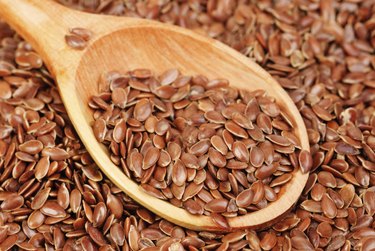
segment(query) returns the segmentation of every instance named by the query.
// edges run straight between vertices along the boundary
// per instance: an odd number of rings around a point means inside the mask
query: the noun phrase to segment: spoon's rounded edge
[[[76,91],[71,91],[75,88],[74,84],[77,80],[75,74],[58,74],[56,77],[59,84],[60,91],[69,116],[81,139],[97,164],[110,180],[137,202],[158,215],[178,225],[194,230],[227,231],[240,228],[262,228],[270,225],[291,208],[298,199],[307,181],[308,174],[302,174],[299,170],[294,172],[293,179],[289,182],[285,188],[285,193],[276,201],[270,204],[264,209],[251,213],[233,218],[228,218],[230,229],[224,229],[217,226],[209,216],[195,216],[190,214],[182,208],[178,208],[167,202],[151,196],[143,192],[136,183],[124,175],[122,171],[110,161],[106,151],[95,138],[89,123],[92,119],[91,114],[87,113],[87,104],[82,102],[82,100]],[[285,112],[293,116],[291,118],[296,127],[301,143],[303,149],[309,150],[306,130],[301,116],[288,95],[266,71],[243,55],[229,47],[217,41],[202,36],[178,27],[151,22],[143,22],[146,28],[152,27],[159,29],[163,29],[168,32],[173,32],[187,37],[187,39],[194,39],[203,44],[211,46],[215,50],[220,50],[245,67],[250,73],[258,75],[262,80],[277,89],[278,95],[277,101],[287,104]],[[99,36],[97,40],[92,42],[89,47],[91,47],[104,38]],[[87,48],[83,57],[84,59],[86,52],[91,48]],[[142,26],[137,26],[136,29],[142,29]],[[129,29],[129,26],[123,29]]]

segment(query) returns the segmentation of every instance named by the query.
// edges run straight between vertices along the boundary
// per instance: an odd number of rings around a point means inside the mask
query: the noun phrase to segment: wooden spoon
[[[300,141],[303,149],[310,150],[305,126],[298,110],[288,95],[266,71],[243,55],[218,41],[199,35],[193,32],[179,27],[141,19],[88,14],[71,10],[49,0],[0,0],[0,16],[4,19],[20,34],[25,38],[42,57],[46,65],[55,78],[68,114],[81,139],[94,160],[111,181],[137,202],[156,214],[178,225],[195,230],[229,230],[241,228],[262,228],[268,226],[277,220],[291,208],[299,197],[309,176],[298,171],[293,172],[293,179],[280,191],[278,200],[259,211],[228,219],[230,229],[223,229],[214,223],[211,217],[191,215],[185,210],[146,194],[116,166],[112,163],[104,146],[97,142],[90,126],[93,122],[92,111],[88,106],[89,98],[98,93],[98,80],[102,73],[114,70],[124,71],[139,68],[147,68],[159,74],[170,68],[178,68],[183,74],[190,75],[202,74],[210,78],[224,78],[229,80],[232,86],[250,90],[265,89],[269,95],[275,97],[281,108],[289,118]],[[71,28],[80,27],[93,31],[93,35],[86,48],[82,50],[73,49],[66,44],[65,37]]]

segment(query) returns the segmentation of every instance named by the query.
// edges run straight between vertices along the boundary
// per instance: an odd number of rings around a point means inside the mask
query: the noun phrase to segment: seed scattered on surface
[[[76,27],[74,28],[72,28],[69,30],[70,34],[65,35],[65,41],[68,46],[74,49],[81,50],[85,49],[89,41],[93,34],[90,30],[84,28]]]
[[[86,41],[90,40],[90,38],[91,38],[93,34],[92,31],[89,30],[84,28],[76,27],[69,30],[70,33],[78,36],[82,38]]]
[[[71,35],[65,35],[65,41],[68,46],[72,48],[77,50],[81,50],[85,49],[87,45],[87,41],[81,37],[77,35],[73,34]]]

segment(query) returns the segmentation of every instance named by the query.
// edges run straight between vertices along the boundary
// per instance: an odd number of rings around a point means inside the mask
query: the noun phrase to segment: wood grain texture
[[[282,110],[288,115],[301,142],[303,149],[310,150],[306,129],[298,110],[288,95],[274,79],[262,68],[240,53],[217,41],[194,33],[185,29],[152,21],[130,18],[95,15],[73,11],[47,0],[0,0],[0,15],[39,52],[56,79],[65,107],[74,126],[85,146],[99,167],[113,182],[133,199],[156,214],[178,225],[195,230],[229,230],[239,228],[262,228],[268,226],[276,221],[291,208],[298,199],[306,183],[308,175],[296,170],[293,174],[293,179],[281,190],[279,199],[262,210],[241,216],[227,219],[231,229],[219,229],[208,216],[193,216],[182,209],[144,193],[137,184],[124,175],[120,169],[112,163],[104,146],[96,141],[91,128],[93,120],[92,113],[87,104],[90,97],[98,93],[98,79],[102,73],[113,70],[124,71],[137,68],[148,68],[158,74],[170,68],[177,68],[185,75],[202,74],[210,78],[225,78],[230,80],[232,86],[250,90],[265,89],[269,95],[275,97]],[[92,30],[94,35],[86,49],[82,51],[71,49],[65,43],[64,37],[70,28],[80,27]]]

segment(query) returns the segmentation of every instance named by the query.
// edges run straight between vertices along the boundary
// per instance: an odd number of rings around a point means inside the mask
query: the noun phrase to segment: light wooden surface
[[[266,71],[246,57],[218,41],[201,36],[185,29],[152,21],[130,18],[95,15],[73,11],[48,0],[0,0],[0,15],[38,51],[55,78],[67,111],[74,126],[90,154],[101,169],[115,184],[136,201],[156,214],[178,225],[195,230],[220,230],[208,216],[194,216],[166,202],[148,195],[139,189],[138,185],[125,176],[120,169],[113,164],[109,158],[106,149],[96,141],[90,126],[93,120],[92,113],[87,104],[90,97],[98,93],[97,81],[102,73],[113,70],[124,71],[137,68],[149,68],[158,74],[169,68],[178,68],[182,73],[191,75],[202,74],[210,78],[227,78],[234,87],[250,89],[266,89],[269,95],[274,96],[281,107],[290,117],[303,148],[309,150],[307,133],[302,119],[297,109],[288,95]],[[280,198],[264,209],[246,215],[228,219],[231,229],[242,228],[263,228],[275,222],[292,207],[299,197],[309,176],[298,171],[282,192]],[[94,31],[94,35],[86,49],[81,51],[71,49],[65,43],[64,37],[70,28],[81,27]]]

